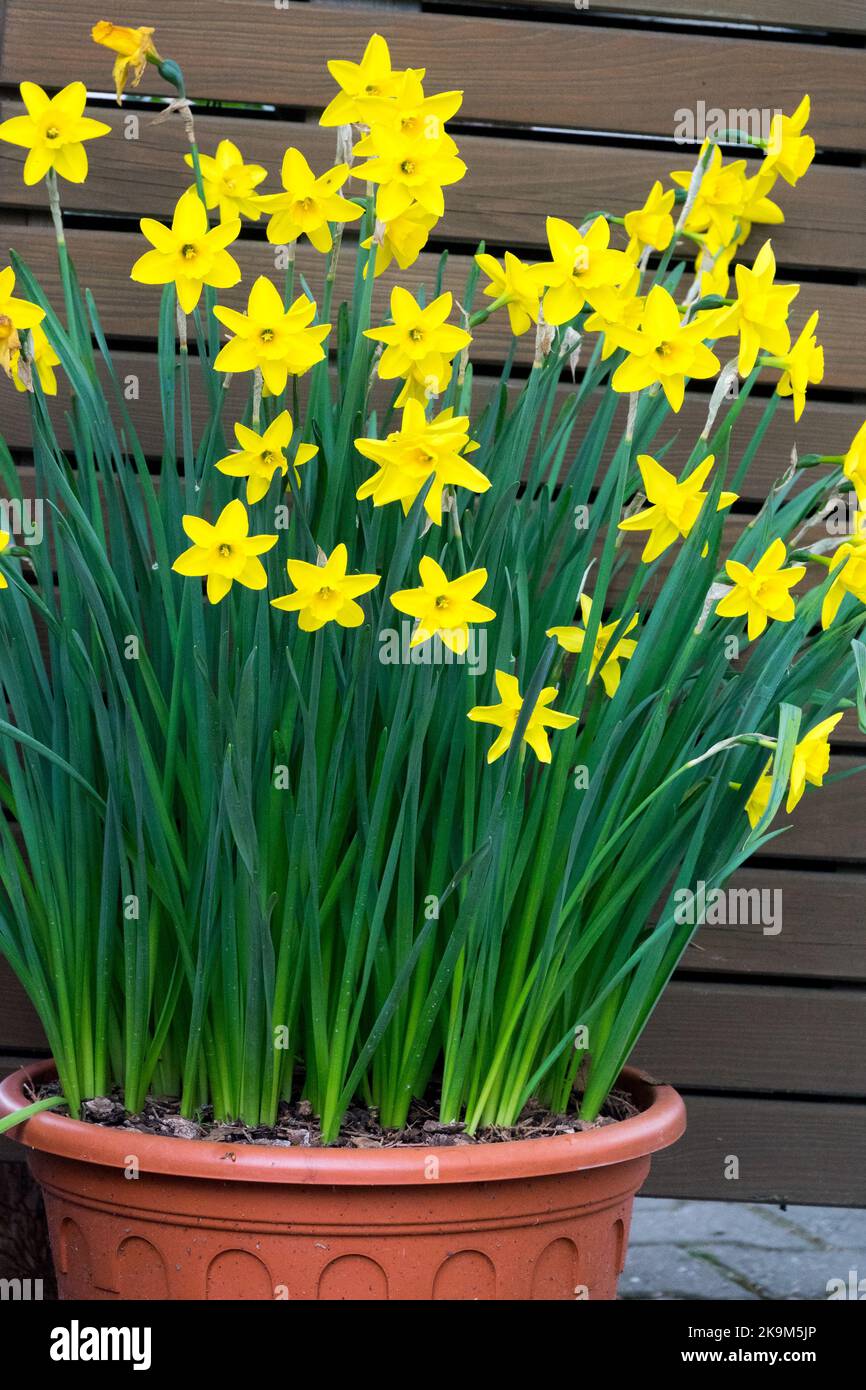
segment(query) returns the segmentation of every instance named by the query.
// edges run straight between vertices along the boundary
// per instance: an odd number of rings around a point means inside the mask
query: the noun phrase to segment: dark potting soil
[[[330,1147],[367,1148],[410,1146],[442,1147],[552,1137],[596,1129],[628,1118],[639,1112],[627,1093],[615,1090],[610,1094],[599,1117],[590,1123],[578,1118],[579,1096],[574,1096],[567,1114],[554,1114],[530,1101],[513,1127],[488,1126],[468,1136],[462,1123],[442,1124],[437,1118],[437,1109],[433,1103],[415,1102],[403,1129],[386,1129],[380,1125],[377,1112],[358,1106],[349,1107],[338,1137]],[[83,1102],[80,1118],[86,1122],[162,1136],[248,1144],[309,1147],[322,1147],[320,1128],[309,1101],[280,1102],[277,1123],[272,1127],[216,1122],[209,1107],[205,1107],[195,1120],[182,1117],[176,1100],[149,1097],[140,1115],[128,1113],[117,1094]],[[34,1098],[42,1098],[60,1093],[56,1082],[40,1087]]]

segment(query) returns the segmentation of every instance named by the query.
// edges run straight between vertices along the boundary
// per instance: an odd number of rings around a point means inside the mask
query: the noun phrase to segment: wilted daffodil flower
[[[824,371],[824,359],[823,348],[817,342],[815,333],[820,313],[816,310],[811,315],[794,345],[785,353],[762,358],[764,365],[779,368],[783,374],[777,386],[777,394],[784,397],[793,396],[794,420],[799,421],[805,407],[807,387],[822,382]]]
[[[549,287],[543,301],[544,316],[547,323],[558,326],[574,318],[583,308],[588,299],[592,304],[594,290],[620,285],[632,275],[634,268],[632,260],[622,251],[609,249],[610,227],[603,217],[596,218],[585,233],[561,218],[547,217],[546,227],[552,260],[538,267]]]
[[[490,283],[483,291],[484,295],[496,301],[493,307],[503,305],[507,307],[512,332],[518,336],[528,331],[532,324],[538,324],[540,300],[547,282],[545,266],[524,263],[511,252],[506,250],[502,266],[493,256],[486,253],[476,253],[475,260],[480,269],[489,278]]]
[[[806,575],[805,565],[795,565],[785,569],[786,549],[784,541],[777,538],[770,545],[753,569],[738,561],[730,560],[726,561],[726,572],[735,585],[720,601],[715,610],[718,615],[724,617],[747,616],[749,641],[754,640],[764,631],[769,620],[788,622],[795,617],[795,602],[789,591]]]
[[[683,403],[686,377],[705,379],[715,376],[720,370],[719,360],[703,341],[711,331],[709,322],[700,314],[692,321],[683,326],[677,306],[669,292],[657,284],[648,293],[636,343],[625,360],[615,371],[611,383],[614,390],[622,392],[636,392],[656,382],[660,383],[673,410],[678,412]]]
[[[760,249],[751,269],[741,264],[735,266],[736,301],[719,326],[720,335],[739,332],[740,340],[738,367],[740,375],[746,376],[753,370],[760,348],[776,355],[784,354],[790,346],[790,333],[786,323],[790,305],[799,292],[799,285],[774,285],[776,262],[769,239]]]
[[[587,685],[601,664],[600,675],[605,692],[611,698],[620,685],[621,673],[620,661],[629,659],[636,650],[637,640],[626,636],[636,627],[638,619],[636,613],[629,621],[615,644],[611,645],[613,635],[619,625],[617,619],[608,624],[600,624],[595,640],[591,662],[587,675]],[[585,626],[558,626],[547,629],[547,637],[555,637],[562,648],[569,653],[582,653],[592,609],[592,600],[583,592],[580,596],[581,615]]]
[[[140,228],[154,249],[145,252],[133,265],[130,276],[136,282],[152,285],[175,283],[179,303],[184,313],[189,314],[195,309],[205,285],[226,289],[240,282],[242,271],[226,249],[238,236],[241,222],[237,219],[209,228],[206,210],[195,189],[191,187],[178,200],[170,228],[151,218],[141,218]]]
[[[450,292],[444,292],[423,309],[409,291],[395,285],[390,300],[392,325],[364,330],[366,336],[386,345],[378,366],[378,374],[384,381],[404,377],[406,384],[396,403],[401,408],[411,399],[423,401],[442,392],[451,378],[451,361],[456,353],[471,344],[471,335],[465,330],[445,322],[452,310],[453,300]]]
[[[193,544],[174,561],[172,569],[182,575],[192,577],[207,577],[207,597],[212,604],[220,603],[236,581],[247,588],[258,590],[266,588],[267,580],[266,572],[258,556],[270,550],[277,542],[277,535],[249,535],[249,517],[243,503],[236,499],[227,504],[214,525],[195,515],[184,515],[182,521],[183,529]]]
[[[389,50],[385,38],[377,33],[371,36],[360,63],[344,60],[330,60],[327,64],[329,72],[341,89],[328,105],[320,118],[319,124],[325,128],[357,123],[368,126],[370,101],[379,98],[395,98],[405,73],[392,69]],[[424,77],[424,69],[412,70],[419,79]]]
[[[250,506],[266,496],[275,472],[285,476],[288,470],[286,454],[293,432],[293,421],[288,411],[283,411],[261,434],[240,423],[235,423],[234,430],[241,451],[232,453],[217,461],[215,467],[225,475],[247,479],[246,500]],[[292,460],[296,481],[300,484],[299,468],[312,459],[319,452],[316,446],[300,443]]]
[[[29,347],[25,355],[30,370],[35,369],[44,395],[57,395],[57,379],[54,369],[60,365],[60,359],[52,347],[46,334],[40,325],[36,325],[30,331],[31,336]],[[28,389],[30,383],[22,372],[22,358],[20,350],[12,360],[12,380],[17,390],[22,391]]]
[[[821,617],[822,628],[827,629],[835,619],[845,595],[849,594],[866,606],[866,513],[858,511],[855,515],[853,533],[835,551],[830,564],[830,572],[834,578],[823,600]]]
[[[792,186],[805,174],[814,159],[815,143],[813,137],[802,134],[810,114],[810,97],[806,94],[792,116],[776,115],[772,118],[765,156],[761,171],[762,175],[779,176]]]
[[[637,259],[646,246],[662,252],[669,245],[674,233],[674,224],[671,212],[675,198],[675,190],[663,191],[661,182],[655,181],[642,207],[626,214],[624,218],[625,231],[630,238],[626,254],[633,259]]]
[[[342,163],[317,177],[300,151],[289,147],[283,158],[281,175],[285,192],[261,196],[258,204],[270,217],[267,229],[268,241],[279,245],[292,243],[305,234],[317,251],[327,253],[331,248],[333,240],[329,223],[344,223],[360,218],[364,208],[340,196],[339,192],[349,175],[349,165]]]
[[[637,461],[649,507],[619,523],[618,529],[627,532],[650,531],[641,558],[644,563],[650,563],[666,551],[677,539],[687,537],[698,518],[708,493],[701,490],[715,462],[713,454],[705,457],[686,478],[679,480],[650,455],[639,455]],[[737,494],[723,491],[720,495],[717,510],[721,511],[737,501]]]
[[[267,389],[275,396],[284,390],[289,375],[301,375],[326,356],[321,344],[330,331],[330,325],[313,325],[317,305],[305,295],[300,295],[286,312],[282,298],[273,283],[264,276],[259,276],[250,291],[246,314],[223,306],[215,306],[214,314],[234,335],[221,349],[214,364],[216,370],[234,373],[261,369]]]
[[[207,210],[218,208],[221,222],[232,222],[243,216],[252,221],[258,221],[262,212],[260,197],[254,192],[267,175],[267,170],[261,165],[244,163],[240,149],[230,140],[224,138],[219,143],[213,156],[199,155],[199,161]],[[194,168],[193,154],[185,154],[184,159],[189,168]]]
[[[370,591],[380,582],[380,576],[373,574],[347,575],[346,570],[348,556],[347,547],[340,542],[320,565],[294,559],[287,560],[287,569],[290,580],[295,586],[295,592],[271,601],[273,607],[281,610],[298,612],[300,629],[307,632],[315,631],[333,621],[346,628],[359,627],[364,621],[364,610],[355,600],[361,595]]]
[[[132,28],[114,24],[107,21],[99,21],[93,26],[92,35],[93,41],[117,54],[113,69],[118,104],[121,104],[122,95],[129,80],[133,87],[138,87],[148,62],[158,63],[162,61],[153,43],[154,29],[146,27]]]
[[[427,514],[436,525],[441,524],[444,487],[462,487],[474,492],[485,492],[491,487],[490,480],[461,455],[480,447],[468,438],[469,417],[455,416],[450,407],[428,421],[421,403],[410,399],[404,410],[400,430],[389,434],[386,440],[356,439],[355,446],[360,453],[377,464],[379,471],[358,488],[356,495],[359,500],[371,498],[375,507],[398,501],[406,514],[429,478],[433,478],[424,503]]]
[[[19,334],[12,321],[7,315],[0,315],[0,367],[7,375],[11,377],[20,355],[21,344]]]
[[[501,704],[489,706],[476,706],[468,711],[468,718],[472,721],[498,726],[501,731],[488,750],[487,762],[492,763],[505,753],[510,745],[524,703],[516,676],[496,669],[495,680]],[[551,762],[551,752],[547,729],[565,729],[577,723],[576,717],[548,708],[558,693],[557,687],[545,687],[540,693],[523,733],[523,741],[529,745],[541,763]]]
[[[85,116],[86,88],[83,82],[71,82],[51,99],[38,84],[24,81],[20,85],[20,92],[28,114],[13,117],[0,124],[0,139],[29,150],[24,166],[23,177],[25,185],[35,185],[51,171],[70,182],[81,183],[87,178],[88,158],[83,141],[110,134],[112,128],[105,123]]]
[[[487,581],[488,573],[485,568],[476,569],[449,581],[443,569],[432,557],[424,556],[418,561],[421,587],[396,591],[389,598],[394,607],[417,620],[410,646],[415,647],[438,634],[444,645],[457,654],[466,653],[468,646],[468,625],[490,621],[497,616],[494,610],[476,601],[475,597]]]

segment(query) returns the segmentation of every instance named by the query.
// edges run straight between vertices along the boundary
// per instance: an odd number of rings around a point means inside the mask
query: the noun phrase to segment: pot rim
[[[428,1161],[435,1157],[437,1182],[472,1182],[535,1177],[613,1165],[644,1157],[675,1143],[686,1129],[686,1112],[683,1100],[673,1086],[655,1082],[639,1070],[626,1067],[618,1081],[641,1109],[637,1115],[601,1128],[568,1135],[449,1147],[409,1146],[375,1149],[277,1147],[272,1145],[234,1145],[223,1142],[166,1137],[92,1124],[47,1111],[34,1115],[6,1133],[26,1147],[67,1159],[121,1169],[128,1167],[132,1148],[141,1172],[178,1177],[236,1181],[354,1186],[423,1184],[429,1181]],[[22,1090],[25,1082],[40,1084],[57,1077],[53,1061],[49,1059],[20,1068],[0,1082],[0,1119],[30,1102]]]

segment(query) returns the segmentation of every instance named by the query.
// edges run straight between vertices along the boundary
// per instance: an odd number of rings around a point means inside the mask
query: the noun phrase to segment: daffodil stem
[[[261,369],[257,367],[254,372],[253,389],[252,422],[252,428],[255,432],[259,431],[260,425],[263,381]]]
[[[70,266],[56,172],[52,168],[45,177],[50,211],[54,227],[62,282],[69,334],[74,344],[80,348],[79,337],[79,325],[73,290],[71,266]]]
[[[511,296],[506,292],[497,298],[490,304],[476,311],[469,316],[467,324],[468,328],[476,327],[485,322],[494,312],[508,303]]]

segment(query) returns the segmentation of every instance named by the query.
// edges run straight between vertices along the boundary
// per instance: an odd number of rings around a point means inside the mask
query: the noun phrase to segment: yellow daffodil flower
[[[485,492],[491,487],[490,480],[461,455],[479,448],[468,436],[469,417],[455,416],[450,407],[428,421],[421,403],[410,399],[404,407],[400,430],[390,433],[386,440],[356,439],[355,446],[360,454],[376,463],[379,471],[359,487],[355,496],[360,500],[371,498],[375,507],[398,501],[406,514],[429,478],[433,478],[424,503],[426,513],[435,524],[441,524],[444,487],[462,487],[473,492]]]
[[[617,691],[621,678],[620,661],[630,659],[637,647],[637,640],[629,638],[625,635],[634,630],[638,621],[636,613],[629,621],[615,645],[611,646],[612,637],[618,625],[617,620],[605,625],[601,623],[595,640],[592,658],[587,676],[588,685],[601,664],[600,675],[605,692],[611,698]],[[592,609],[592,601],[586,594],[580,594],[580,606],[584,627],[574,626],[559,626],[548,629],[546,635],[557,639],[560,646],[569,653],[578,653],[582,652]]]
[[[84,183],[88,170],[88,158],[83,142],[112,133],[108,124],[85,116],[86,88],[83,82],[72,82],[51,98],[34,82],[21,82],[20,92],[28,114],[11,117],[0,124],[0,139],[28,150],[23,172],[24,183],[29,186],[37,183],[53,169],[60,177],[75,183]]]
[[[329,72],[341,89],[328,105],[320,118],[319,124],[326,128],[356,123],[369,125],[369,104],[371,99],[396,97],[405,73],[392,69],[387,41],[380,34],[372,34],[360,63],[343,60],[330,60],[327,64]],[[412,70],[420,80],[424,77],[424,69]]]
[[[132,87],[138,87],[148,62],[158,63],[162,61],[153,43],[154,28],[144,27],[135,28],[116,25],[107,21],[99,21],[92,28],[92,37],[94,42],[109,49],[117,55],[113,67],[117,101],[120,106],[125,87],[130,79]]]
[[[195,515],[184,515],[182,521],[183,529],[193,544],[174,561],[172,569],[182,575],[192,577],[207,577],[207,597],[212,604],[218,604],[229,591],[235,581],[247,588],[258,590],[266,588],[267,580],[266,572],[258,556],[270,550],[277,542],[277,535],[249,535],[249,516],[241,501],[235,499],[227,504],[214,525]]]
[[[248,504],[253,505],[265,496],[276,472],[285,477],[288,470],[286,452],[293,433],[293,421],[288,411],[284,411],[260,434],[240,423],[235,424],[234,433],[241,450],[230,454],[214,463],[217,470],[228,476],[247,478],[246,499]],[[300,486],[299,468],[316,456],[318,450],[316,446],[300,443],[292,462],[296,480]]]
[[[175,284],[179,304],[184,313],[190,314],[198,303],[205,285],[227,289],[241,280],[240,267],[226,249],[237,237],[240,230],[239,218],[209,229],[206,210],[194,187],[183,193],[177,203],[170,228],[151,218],[141,218],[140,229],[154,249],[145,252],[133,265],[130,276],[133,281],[150,285]]]
[[[866,512],[855,513],[853,534],[837,548],[830,563],[830,572],[834,577],[822,603],[822,628],[827,629],[832,623],[846,594],[850,594],[866,606]]]
[[[843,473],[853,484],[860,508],[866,507],[866,420],[855,435],[843,460]]]
[[[639,332],[645,310],[646,298],[635,294],[634,289],[640,278],[636,267],[634,277],[618,288],[603,288],[593,292],[594,311],[588,315],[584,323],[585,331],[603,333],[601,357],[604,362],[618,349],[622,348],[627,351],[640,350],[642,343]]]
[[[453,300],[451,292],[444,292],[423,309],[411,293],[399,286],[394,286],[390,301],[392,325],[364,330],[365,336],[386,345],[378,366],[378,374],[384,381],[404,377],[407,382],[396,403],[400,408],[410,400],[424,401],[443,391],[451,377],[451,362],[455,354],[472,343],[471,335],[465,330],[445,322],[452,310]]]
[[[438,220],[435,214],[427,212],[420,204],[414,203],[401,216],[386,223],[379,223],[374,234],[360,244],[367,250],[376,242],[376,254],[374,276],[379,277],[395,260],[401,270],[406,270],[416,261],[428,239],[430,231]],[[366,278],[367,270],[366,264],[363,271]]]
[[[778,356],[786,353],[790,345],[790,333],[786,323],[790,305],[799,292],[799,285],[774,285],[776,262],[769,239],[760,249],[751,269],[741,264],[735,267],[737,299],[720,326],[720,337],[738,331],[740,338],[738,368],[740,375],[745,377],[753,370],[760,348]]]
[[[756,783],[746,803],[745,809],[751,826],[753,830],[763,816],[768,806],[772,784],[772,761],[770,761]]]
[[[785,810],[789,815],[801,801],[807,783],[820,787],[829,768],[831,752],[829,742],[830,735],[844,715],[839,712],[822,721],[806,734],[795,746],[790,773],[789,789]],[[745,808],[753,829],[763,817],[768,805],[772,783],[772,759],[766,766],[751,794]]]
[[[468,625],[489,621],[497,616],[494,610],[474,600],[487,581],[488,573],[483,567],[449,581],[441,566],[430,557],[424,556],[418,561],[421,587],[396,591],[389,598],[395,609],[418,620],[409,646],[414,647],[438,634],[442,642],[456,654],[467,652],[469,638]]]
[[[299,296],[287,312],[284,308],[282,298],[273,283],[261,275],[250,289],[246,314],[223,306],[215,306],[214,314],[234,335],[221,349],[214,363],[215,370],[234,373],[261,369],[267,389],[274,395],[284,391],[289,374],[300,376],[325,357],[322,343],[330,331],[330,325],[313,325],[317,305],[304,295]]]
[[[772,119],[761,173],[778,175],[793,187],[806,172],[815,157],[815,143],[812,137],[802,133],[810,114],[810,97],[805,95],[792,116],[776,115]]]
[[[364,208],[340,196],[339,192],[349,175],[349,166],[343,162],[317,177],[300,151],[290,147],[284,155],[281,174],[284,192],[260,197],[259,204],[270,217],[267,229],[268,241],[279,245],[292,243],[304,234],[319,253],[330,252],[333,242],[329,222],[344,223],[360,218]]]
[[[609,249],[610,227],[603,217],[596,218],[584,234],[570,223],[560,218],[547,217],[546,228],[552,260],[539,266],[549,287],[542,301],[546,323],[557,326],[568,322],[581,311],[588,300],[592,305],[594,290],[621,285],[634,273],[634,263],[624,252]]]
[[[830,766],[830,754],[829,737],[843,717],[843,712],[839,712],[822,721],[811,730],[796,744],[791,767],[789,792],[785,809],[789,813],[794,810],[804,794],[806,783],[820,787]]]
[[[365,142],[365,148],[371,151],[372,157],[353,168],[353,176],[379,185],[376,206],[377,217],[385,223],[399,217],[415,202],[438,218],[444,214],[443,187],[456,183],[465,176],[466,166],[457,155],[457,146],[451,137],[445,134],[433,139],[383,127],[376,127]]]
[[[16,330],[32,329],[41,323],[45,316],[45,311],[35,303],[12,296],[15,285],[15,273],[11,266],[0,269],[0,316],[8,319]]]
[[[475,260],[481,270],[491,282],[483,291],[485,296],[504,304],[507,308],[513,335],[519,336],[528,331],[532,324],[538,324],[540,301],[546,282],[546,271],[543,266],[524,263],[510,252],[506,250],[502,266],[491,254],[476,253]]]
[[[706,456],[685,479],[680,480],[649,455],[639,455],[637,460],[647,499],[652,504],[646,509],[620,522],[618,529],[627,532],[650,531],[641,559],[646,564],[661,556],[677,539],[688,536],[699,516],[708,493],[701,490],[715,462],[714,454]],[[737,501],[737,493],[724,491],[720,494],[717,511],[723,510]]]
[[[366,123],[375,131],[385,128],[411,138],[438,139],[444,132],[445,123],[454,116],[462,104],[463,92],[457,90],[425,96],[421,79],[417,71],[408,70],[401,75],[396,92],[391,99],[373,96],[365,100]],[[376,136],[365,135],[354,148],[358,155],[376,154]]]
[[[726,561],[726,572],[735,585],[721,600],[714,611],[722,617],[748,616],[748,640],[754,640],[765,630],[769,619],[785,622],[791,621],[795,615],[794,597],[788,591],[806,575],[806,567],[802,564],[783,569],[786,558],[786,548],[783,540],[775,539],[752,570],[739,561],[730,560]]]
[[[746,240],[753,222],[776,224],[784,221],[784,213],[766,196],[774,178],[759,174],[747,178],[745,159],[725,164],[719,146],[714,146],[691,211],[685,225],[685,231],[705,237],[713,253],[733,243],[740,244]],[[688,189],[693,175],[693,170],[673,171],[670,179],[681,188]]]
[[[625,230],[630,238],[626,254],[636,260],[647,246],[662,252],[667,248],[673,236],[674,224],[671,212],[675,198],[675,190],[663,191],[661,181],[655,181],[642,207],[626,214],[624,220]]]
[[[783,374],[777,386],[777,394],[784,397],[793,396],[794,420],[799,421],[805,407],[807,386],[818,384],[823,379],[824,369],[823,347],[818,344],[815,335],[819,314],[817,310],[811,315],[794,345],[786,353],[764,358],[765,364],[781,369]]]
[[[343,543],[336,545],[330,556],[318,565],[295,559],[287,560],[288,575],[295,588],[294,592],[271,601],[273,607],[281,610],[298,612],[300,630],[307,632],[316,631],[333,620],[343,627],[359,627],[364,621],[364,610],[355,600],[361,595],[370,591],[380,582],[380,576],[373,574],[346,575],[347,549]]]
[[[54,369],[60,365],[60,360],[51,345],[47,336],[41,326],[37,325],[31,329],[31,340],[26,356],[28,366],[36,370],[43,393],[52,396],[57,394],[57,381]],[[18,391],[28,390],[28,382],[22,374],[21,356],[19,351],[12,363],[12,381]]]
[[[0,531],[0,552],[5,551],[9,544],[10,538],[10,534],[4,531]],[[8,581],[0,569],[0,589],[4,589],[8,588]]]
[[[245,164],[240,150],[231,140],[223,139],[219,143],[213,156],[199,155],[199,161],[207,210],[218,208],[221,222],[233,222],[243,216],[252,221],[258,221],[262,213],[261,198],[254,192],[267,175],[267,170],[258,164]],[[184,159],[188,167],[194,167],[192,154],[185,154]]]
[[[488,751],[487,762],[492,763],[505,753],[511,743],[523,703],[517,677],[496,669],[494,677],[501,704],[489,706],[476,706],[468,711],[468,718],[472,721],[498,726],[501,730]],[[547,707],[559,692],[556,687],[545,687],[540,693],[523,734],[523,738],[541,763],[551,762],[551,750],[546,729],[565,729],[577,723],[577,718]]]
[[[720,369],[719,359],[702,341],[712,332],[708,318],[700,315],[686,325],[682,324],[676,302],[662,286],[655,285],[647,297],[636,347],[630,348],[629,355],[614,373],[611,383],[615,391],[636,392],[658,380],[673,410],[678,412],[683,403],[686,377],[705,379],[717,374]]]

